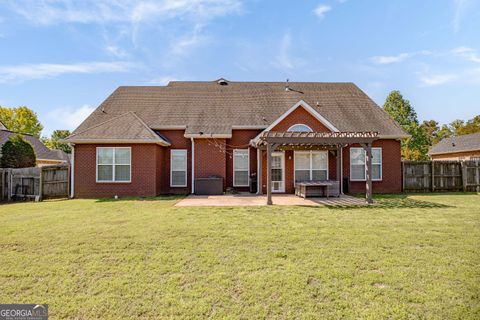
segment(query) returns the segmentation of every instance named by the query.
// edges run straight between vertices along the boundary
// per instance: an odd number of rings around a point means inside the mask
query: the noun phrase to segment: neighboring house
[[[373,191],[379,193],[401,193],[401,163],[400,140],[408,136],[396,122],[353,83],[300,83],[260,82],[233,82],[221,79],[204,82],[173,81],[166,86],[144,87],[119,87],[64,141],[72,144],[73,185],[72,194],[77,197],[144,196],[175,193],[184,194],[195,192],[195,179],[215,176],[223,178],[225,190],[229,188],[247,192],[252,174],[258,174],[258,192],[267,192],[267,144],[273,147],[271,166],[271,188],[273,192],[294,193],[294,181],[313,180],[332,180],[343,181],[342,177],[348,177],[348,189],[350,193],[366,192],[366,147],[373,147],[372,169]],[[282,134],[288,143],[270,144],[271,135]]]
[[[37,166],[41,166],[59,164],[64,164],[69,163],[69,159],[68,155],[64,152],[60,150],[52,150],[45,146],[39,139],[32,135],[28,134],[21,134],[25,140],[29,142],[32,146],[35,152],[36,156],[36,160]],[[18,134],[12,131],[6,130],[2,123],[3,128],[0,128],[0,157],[1,155],[1,146],[13,135]]]
[[[480,160],[480,131],[479,133],[457,136],[446,138],[442,140],[431,148],[429,154],[433,160]]]

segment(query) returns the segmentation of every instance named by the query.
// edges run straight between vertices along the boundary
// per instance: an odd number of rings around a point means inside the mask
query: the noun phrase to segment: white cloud
[[[94,110],[95,108],[89,105],[84,105],[79,108],[65,107],[55,109],[49,112],[47,115],[55,124],[55,128],[52,128],[51,131],[58,129],[64,129],[73,130],[79,126]]]
[[[402,62],[408,59],[418,55],[431,55],[432,53],[433,52],[427,50],[423,50],[421,51],[413,52],[401,53],[396,55],[388,56],[375,56],[370,58],[370,59],[373,63],[378,64],[384,65]]]
[[[128,54],[125,50],[114,45],[110,45],[105,47],[105,51],[111,55],[116,57],[119,58],[125,58],[129,55]]]
[[[458,77],[458,75],[452,74],[438,74],[436,75],[427,75],[421,76],[420,80],[423,87],[424,86],[436,86],[448,83],[449,82],[456,80]]]
[[[452,51],[455,55],[459,56],[469,61],[473,62],[480,63],[480,56],[477,52],[477,51],[473,49],[468,47],[467,47],[464,46],[453,49]]]
[[[466,10],[465,10],[470,1],[471,0],[453,0],[454,6],[454,17],[452,22],[455,33],[456,32],[460,31],[461,27],[461,24],[463,16]]]
[[[330,11],[331,11],[332,7],[324,4],[320,4],[313,10],[314,14],[318,16],[320,18],[324,18],[326,13]]]
[[[203,44],[208,41],[208,37],[203,35],[202,34],[202,27],[199,25],[194,28],[194,30],[192,33],[178,38],[172,41],[170,46],[171,52],[175,55],[184,56],[191,52],[192,49]]]
[[[119,62],[93,62],[70,64],[28,64],[9,66],[0,66],[0,83],[3,83],[13,81],[22,81],[36,79],[40,79],[58,76],[64,74],[78,74],[101,73],[122,72],[126,72],[132,69],[136,65],[128,62],[117,61]]]
[[[181,16],[188,16],[198,19],[209,20],[213,18],[234,12],[238,12],[241,8],[241,0],[164,0],[160,1],[138,0],[85,0],[81,1],[61,0],[42,1],[36,0],[10,0],[7,3],[12,10],[26,19],[35,24],[42,25],[50,25],[64,23],[93,23],[126,22],[132,23],[151,22],[155,20],[162,19],[173,18]]]
[[[281,41],[280,46],[276,60],[274,64],[278,67],[282,69],[292,69],[294,68],[294,64],[292,58],[291,58],[289,53],[291,46],[291,36],[290,32],[286,32],[283,36]]]
[[[214,19],[231,14],[240,13],[242,9],[242,0],[84,0],[80,1],[66,0],[5,0],[8,7],[16,14],[35,25],[42,26],[55,25],[67,23],[88,24],[97,24],[102,26],[106,33],[117,33],[116,41],[112,43],[107,41],[106,51],[121,59],[128,54],[116,46],[120,38],[129,38],[136,48],[144,25],[162,29],[160,35],[173,35],[168,45],[172,48],[171,54],[179,53],[181,55],[204,41],[208,37],[203,35],[197,30],[197,26],[206,26]],[[181,27],[180,35],[174,26],[179,24],[171,23],[174,19],[179,20]]]
[[[391,56],[375,56],[371,58],[371,62],[372,61],[377,64],[389,64],[401,62],[408,58],[412,56],[412,54],[408,53],[402,53],[397,55]]]

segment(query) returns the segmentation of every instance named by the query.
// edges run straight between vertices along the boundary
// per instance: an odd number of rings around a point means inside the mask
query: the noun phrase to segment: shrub
[[[34,167],[36,164],[36,156],[33,148],[30,143],[25,140],[21,135],[17,134],[18,135],[12,135],[9,140],[4,143],[1,149],[0,167],[7,168],[15,168]]]

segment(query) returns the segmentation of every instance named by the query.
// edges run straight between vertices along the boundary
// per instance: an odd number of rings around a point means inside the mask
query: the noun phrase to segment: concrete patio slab
[[[228,195],[214,195],[210,196],[190,195],[174,205],[178,207],[201,206],[262,206],[266,205],[267,199],[266,195],[254,195],[246,193],[240,193],[242,194]],[[308,198],[306,199],[290,194],[273,195],[273,205],[291,205],[314,206],[323,206],[321,205],[336,206],[367,205],[365,199],[344,195],[339,197],[321,198]]]

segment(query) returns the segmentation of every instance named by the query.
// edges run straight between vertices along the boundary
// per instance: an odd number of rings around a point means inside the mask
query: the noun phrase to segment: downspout
[[[72,150],[71,157],[71,183],[70,198],[74,198],[74,159],[75,153],[74,144],[71,144],[71,152]]]
[[[195,138],[191,137],[191,148],[192,152],[191,161],[191,193],[194,194],[195,192],[195,170],[195,160],[194,162],[195,156],[195,148],[194,139]]]
[[[261,154],[261,150],[257,148],[257,195],[260,195],[261,193],[261,181],[260,181],[262,177],[261,174],[261,165],[260,161],[262,161]]]

